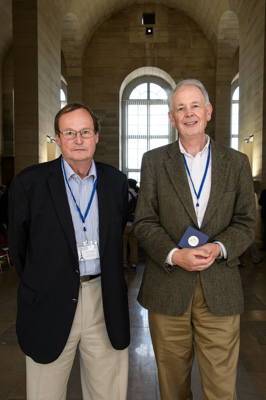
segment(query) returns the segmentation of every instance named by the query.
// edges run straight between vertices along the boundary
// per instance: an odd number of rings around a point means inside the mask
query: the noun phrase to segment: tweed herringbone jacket
[[[187,309],[192,297],[198,272],[189,272],[178,266],[169,266],[165,264],[166,257],[172,249],[176,247],[188,226],[198,229],[196,217],[183,158],[178,142],[144,153],[142,164],[141,182],[134,224],[135,233],[142,247],[147,251],[147,261],[138,299],[142,306],[154,312],[174,316],[181,316]],[[238,258],[254,240],[254,228],[256,221],[255,201],[253,185],[249,163],[247,156],[230,148],[211,141],[212,162],[211,185],[211,191],[208,204],[200,230],[209,236],[210,243],[216,240],[223,243],[227,251],[228,258],[220,261],[216,260],[212,266],[200,273],[201,282],[207,303],[211,311],[218,316],[234,315],[243,312],[243,302],[242,287],[238,267],[239,262]]]

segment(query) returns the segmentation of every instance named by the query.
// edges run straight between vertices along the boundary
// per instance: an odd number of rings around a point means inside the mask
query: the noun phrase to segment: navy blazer
[[[17,334],[19,343],[24,353],[40,363],[50,363],[59,357],[68,339],[76,309],[80,283],[79,265],[74,230],[61,167],[61,157],[53,161],[36,165],[25,169],[15,177],[10,188],[9,211],[9,241],[10,253],[20,278],[18,293]],[[97,190],[99,211],[99,245],[101,265],[101,277],[103,306],[106,325],[111,344],[117,351],[127,347],[130,341],[127,290],[123,269],[123,232],[127,217],[127,177],[114,167],[101,163],[96,163],[98,174]]]

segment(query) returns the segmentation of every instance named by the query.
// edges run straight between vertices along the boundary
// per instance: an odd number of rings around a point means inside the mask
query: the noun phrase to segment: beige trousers
[[[170,317],[165,315],[149,312],[149,321],[151,336],[156,358],[158,369],[161,400],[193,400],[191,389],[191,370],[194,358],[194,345],[198,359],[204,400],[236,400],[235,387],[238,357],[239,353],[239,334],[240,316],[218,317],[211,313],[205,300],[198,273],[197,283],[193,298],[186,313],[179,317]]]
[[[26,357],[27,387],[27,400],[66,400],[67,385],[77,347],[79,348],[82,391],[83,395],[83,400],[126,400],[127,393],[128,371],[128,349],[120,351],[114,349],[111,345],[106,330],[103,312],[101,289],[101,277],[82,283],[80,288],[78,304],[70,335],[65,347],[59,358],[50,364],[40,364],[33,361],[30,357]]]

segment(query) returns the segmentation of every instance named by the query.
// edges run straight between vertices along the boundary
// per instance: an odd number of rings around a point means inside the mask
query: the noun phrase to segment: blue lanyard
[[[184,153],[183,156],[186,168],[187,171],[192,184],[193,189],[197,199],[197,202],[196,207],[199,207],[199,200],[202,190],[206,177],[209,165],[210,160],[210,156],[211,142],[209,145],[208,154],[205,171],[203,176],[202,180],[198,193],[196,192],[194,184],[188,167]]]
[[[63,171],[65,180],[72,196],[72,197],[77,209],[83,224],[83,229],[86,243],[87,242],[88,242],[86,226],[85,225],[85,221],[90,209],[92,203],[96,188],[97,184],[97,169],[95,164],[96,174],[96,178],[94,183],[93,188],[89,202],[85,213],[84,216],[82,214],[80,208],[77,203],[75,198],[68,181],[66,174],[63,158],[61,159]]]

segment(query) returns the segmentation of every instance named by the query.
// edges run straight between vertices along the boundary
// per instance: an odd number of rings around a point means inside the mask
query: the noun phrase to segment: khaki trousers
[[[205,300],[198,273],[197,283],[192,300],[186,313],[178,318],[149,312],[149,321],[151,336],[158,368],[161,400],[193,400],[191,389],[191,371],[194,358],[194,345],[198,359],[204,400],[236,400],[235,387],[238,357],[239,353],[239,336],[240,316],[217,317],[211,313]]]
[[[77,308],[69,338],[63,351],[58,359],[49,364],[40,364],[33,361],[30,357],[26,357],[27,387],[27,400],[66,400],[67,385],[77,347],[79,348],[82,391],[83,395],[83,400],[126,400],[127,393],[128,371],[128,349],[120,351],[114,349],[111,345],[106,330],[103,312],[101,289],[101,277],[82,283],[80,288]]]

